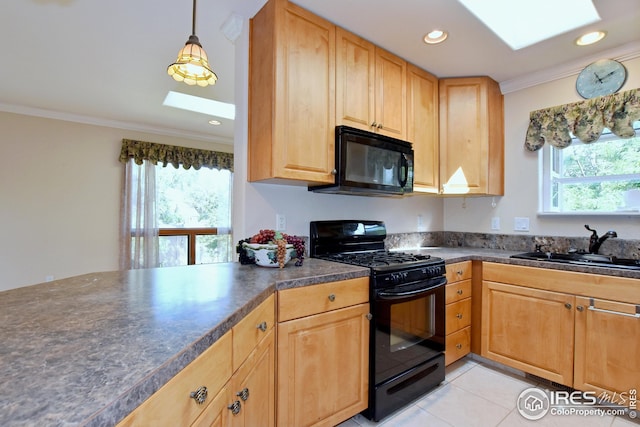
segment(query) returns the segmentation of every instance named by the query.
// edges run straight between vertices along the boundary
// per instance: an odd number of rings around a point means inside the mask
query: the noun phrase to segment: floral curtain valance
[[[635,134],[633,127],[634,121],[640,120],[640,88],[638,88],[615,94],[604,96],[584,101],[534,111],[530,113],[530,122],[525,141],[525,147],[530,151],[540,150],[545,142],[559,148],[564,148],[571,144],[571,137],[570,132],[583,142],[588,143],[598,140],[605,126],[620,138],[632,138]]]
[[[142,164],[144,160],[149,160],[155,165],[161,162],[163,166],[171,164],[178,169],[180,164],[185,169],[192,167],[197,170],[204,166],[213,169],[226,169],[233,172],[233,154],[229,153],[200,149],[168,145],[135,140],[123,139],[121,151],[119,158],[120,162],[127,163],[132,157],[136,164]]]

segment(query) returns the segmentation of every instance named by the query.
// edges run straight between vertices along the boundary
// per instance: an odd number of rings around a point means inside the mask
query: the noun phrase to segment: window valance
[[[620,138],[630,138],[636,135],[633,126],[634,121],[640,120],[640,87],[620,93],[604,96],[584,101],[534,111],[530,113],[530,121],[525,140],[525,147],[530,151],[540,150],[545,142],[559,148],[564,148],[571,144],[571,137],[570,132],[582,142],[589,143],[598,140],[605,127]]]
[[[192,167],[197,170],[204,166],[213,169],[226,169],[233,172],[233,154],[229,153],[200,149],[168,145],[135,140],[123,139],[119,161],[126,164],[132,157],[136,164],[142,164],[144,160],[149,160],[155,165],[161,162],[163,166],[171,164],[178,169],[180,164],[185,169]]]

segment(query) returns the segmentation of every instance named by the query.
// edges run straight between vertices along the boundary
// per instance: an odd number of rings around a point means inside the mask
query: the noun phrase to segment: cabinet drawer
[[[446,275],[448,283],[452,283],[463,280],[471,279],[472,275],[472,268],[471,261],[462,262],[446,265]]]
[[[464,299],[471,297],[472,287],[470,278],[459,282],[451,283],[446,286],[446,305]]]
[[[446,333],[449,334],[454,332],[462,328],[469,326],[471,322],[471,298],[446,305]]]
[[[236,325],[233,329],[233,371],[237,370],[250,353],[267,334],[273,328],[275,319],[275,296],[271,295],[268,299],[263,302]]]
[[[471,326],[468,326],[451,334],[446,336],[445,357],[445,365],[448,365],[464,356],[470,352],[471,330]]]
[[[363,277],[361,278],[351,279],[278,291],[278,322],[280,322],[329,311],[354,305],[368,302],[369,298],[369,277]]]
[[[232,371],[232,333],[228,332],[156,392],[123,420],[118,426],[189,425],[199,416],[219,392],[230,378]],[[198,404],[189,394],[203,386],[207,388],[207,398],[203,404]]]

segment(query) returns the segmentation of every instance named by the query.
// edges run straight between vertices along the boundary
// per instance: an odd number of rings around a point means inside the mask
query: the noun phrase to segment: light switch
[[[515,217],[514,220],[514,231],[529,231],[529,218],[527,217]]]

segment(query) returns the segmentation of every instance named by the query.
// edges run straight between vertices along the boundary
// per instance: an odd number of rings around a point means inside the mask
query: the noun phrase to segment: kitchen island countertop
[[[282,270],[235,263],[96,273],[0,292],[0,366],[0,426],[44,425],[49,426],[107,426],[115,424],[151,395],[276,290],[370,275],[366,268],[308,258],[302,267],[294,267],[292,263]],[[640,279],[640,272],[593,267],[573,266],[508,258],[517,252],[472,248],[407,248],[402,250],[442,257],[448,263],[475,260],[620,276]]]

